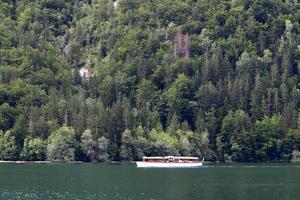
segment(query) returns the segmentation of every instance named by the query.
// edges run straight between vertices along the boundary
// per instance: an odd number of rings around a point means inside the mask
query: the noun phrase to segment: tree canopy
[[[0,159],[7,160],[25,159],[30,160],[71,160],[94,161],[115,160],[120,161],[137,160],[146,155],[186,155],[203,156],[211,160],[253,161],[281,161],[298,160],[300,148],[299,131],[300,111],[300,4],[296,1],[268,0],[138,0],[78,0],[74,1],[58,0],[25,0],[21,1],[0,1]]]

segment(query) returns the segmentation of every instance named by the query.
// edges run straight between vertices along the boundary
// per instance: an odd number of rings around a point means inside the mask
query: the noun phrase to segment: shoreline
[[[21,160],[15,161],[6,161],[0,160],[0,164],[49,164],[60,163],[79,164],[84,163],[86,162],[76,161],[70,161],[66,162],[62,161],[25,161]]]
[[[123,162],[115,161],[97,162],[93,162],[75,161],[24,161],[26,160],[10,161],[0,160],[0,164],[100,164],[104,163],[107,164],[122,164],[135,163],[136,161]]]
[[[134,164],[138,161],[125,161],[127,162],[115,161],[97,162],[93,162],[75,161],[26,161],[22,160],[14,161],[10,161],[0,160],[0,164],[110,164],[115,165],[130,164]],[[210,161],[206,161],[203,163],[208,164],[295,164],[300,163],[300,162],[279,162],[281,161],[273,162],[230,162],[222,162],[214,161],[216,162]]]

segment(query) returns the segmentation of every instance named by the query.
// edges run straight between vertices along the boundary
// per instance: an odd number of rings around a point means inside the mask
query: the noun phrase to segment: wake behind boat
[[[198,157],[181,157],[168,156],[164,157],[143,157],[143,161],[139,161],[137,163],[136,161],[137,167],[144,168],[190,168],[199,167],[203,166],[204,158],[203,158],[201,162]]]

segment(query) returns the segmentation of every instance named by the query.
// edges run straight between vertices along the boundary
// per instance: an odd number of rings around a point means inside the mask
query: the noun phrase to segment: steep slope
[[[55,0],[16,1],[0,1],[0,102],[0,149],[10,149],[0,153],[0,159],[55,160],[138,160],[144,155],[186,155],[203,156],[213,160],[258,161],[287,160],[299,158],[300,139],[299,113],[300,99],[299,85],[300,37],[300,6],[297,1],[265,0],[211,0],[79,0],[75,1]]]

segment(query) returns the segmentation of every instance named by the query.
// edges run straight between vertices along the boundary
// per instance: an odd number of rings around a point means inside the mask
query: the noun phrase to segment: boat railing
[[[200,162],[199,159],[200,158],[194,157],[179,157],[167,156],[165,157],[143,157],[143,162],[148,162],[171,163],[195,163]]]

